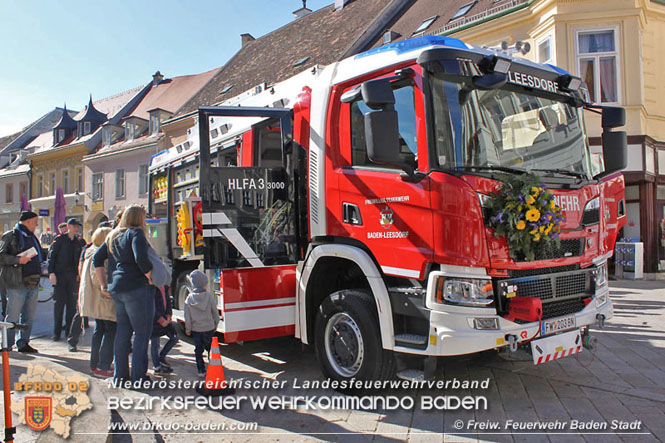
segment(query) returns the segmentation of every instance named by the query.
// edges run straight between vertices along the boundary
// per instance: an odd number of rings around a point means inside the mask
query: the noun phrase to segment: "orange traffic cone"
[[[212,339],[211,348],[209,354],[209,362],[206,374],[204,385],[197,388],[196,390],[199,394],[207,396],[217,396],[234,394],[235,390],[227,387],[219,347],[218,339],[215,335]]]

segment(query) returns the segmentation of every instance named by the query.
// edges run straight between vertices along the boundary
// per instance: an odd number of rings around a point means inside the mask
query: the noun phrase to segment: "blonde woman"
[[[150,378],[146,375],[148,365],[148,344],[150,339],[155,309],[154,288],[150,280],[152,265],[148,255],[149,245],[146,234],[146,213],[144,207],[133,205],[125,209],[117,227],[113,229],[93,258],[96,274],[102,284],[102,292],[111,293],[116,306],[117,330],[114,345],[114,379],[118,382],[130,380],[134,385]],[[134,333],[131,374],[129,370],[129,356],[132,333]],[[104,263],[107,259],[110,282],[106,285],[106,274],[103,269]]]
[[[81,278],[79,290],[79,315],[95,319],[95,328],[92,340],[90,360],[91,371],[98,376],[109,377],[114,374],[110,369],[113,358],[114,343],[116,332],[116,315],[114,301],[107,292],[102,293],[101,285],[95,275],[93,264],[93,256],[101,246],[112,229],[108,227],[103,227],[96,230],[92,235],[92,245],[85,250],[81,268]]]

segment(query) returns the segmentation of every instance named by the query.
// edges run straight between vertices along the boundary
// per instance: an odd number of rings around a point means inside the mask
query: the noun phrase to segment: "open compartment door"
[[[297,154],[291,150],[291,112],[285,109],[208,107],[199,109],[200,151],[200,175],[204,248],[204,264],[207,269],[222,269],[222,327],[226,342],[253,340],[294,334],[296,313],[296,264],[300,257],[302,249],[299,244],[299,201],[297,197],[300,178]],[[220,167],[211,166],[208,122],[211,117],[265,117],[276,123],[270,126],[262,125],[270,134],[264,137],[256,136],[256,147],[251,165]]]

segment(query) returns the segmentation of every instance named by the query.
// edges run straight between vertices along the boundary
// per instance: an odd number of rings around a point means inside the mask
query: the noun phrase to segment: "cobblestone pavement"
[[[332,441],[562,441],[665,441],[665,283],[654,281],[611,281],[611,294],[616,314],[604,330],[594,330],[600,342],[595,354],[588,351],[540,366],[534,366],[530,355],[521,351],[510,355],[490,352],[469,356],[441,359],[438,368],[438,380],[490,380],[488,389],[468,389],[388,391],[383,394],[414,398],[414,408],[390,410],[337,409],[323,410],[301,406],[294,410],[272,410],[252,407],[248,400],[241,401],[239,408],[170,410],[159,407],[159,396],[194,395],[194,391],[183,389],[133,391],[108,387],[104,380],[92,378],[89,396],[95,407],[72,420],[70,441],[168,442],[183,441],[306,441],[314,439]],[[284,338],[221,346],[227,379],[268,380],[286,383],[283,389],[238,389],[234,398],[301,395],[330,397],[340,395],[332,390],[302,388],[304,381],[323,380],[313,351],[303,349],[295,339]],[[29,364],[39,364],[55,369],[64,376],[77,372],[88,376],[90,328],[78,353],[69,353],[64,342],[55,343],[50,340],[52,302],[40,304],[33,345],[41,351],[37,357],[11,353],[12,382],[25,372]],[[486,396],[487,410],[424,410],[421,406],[424,397],[445,395]],[[182,340],[172,352],[173,375],[162,380],[196,380],[192,345]],[[146,423],[172,427],[179,432],[143,430],[107,435],[107,427]],[[109,410],[108,403],[113,396],[136,404],[136,399],[155,399],[152,410],[121,409]],[[59,441],[53,430],[35,432],[19,424],[16,441]],[[516,426],[537,422],[561,427],[547,434],[537,431],[512,431],[505,429],[508,419]],[[182,430],[209,423],[226,425],[214,435]],[[582,432],[570,428],[575,424],[602,426],[605,422],[608,429]],[[233,426],[241,427],[253,421],[259,428],[248,432],[227,431]],[[614,421],[637,429],[611,430]],[[498,431],[486,430],[498,422]]]

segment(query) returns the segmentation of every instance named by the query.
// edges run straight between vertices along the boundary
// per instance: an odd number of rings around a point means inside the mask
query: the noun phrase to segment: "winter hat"
[[[194,292],[205,292],[208,284],[208,278],[204,273],[199,270],[194,270],[189,274],[188,278],[190,282]]]
[[[23,211],[20,216],[19,221],[25,221],[34,218],[39,216],[35,213],[31,211]]]

